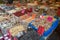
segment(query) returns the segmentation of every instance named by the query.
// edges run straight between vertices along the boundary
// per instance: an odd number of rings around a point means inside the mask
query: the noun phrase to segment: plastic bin
[[[54,22],[53,22],[52,26],[46,31],[44,32],[43,36],[48,36],[52,31],[53,33],[53,29],[54,30],[57,28],[58,24],[59,21],[57,20]]]
[[[57,20],[53,22],[51,27],[46,31],[44,32],[43,36],[48,36],[51,32],[52,34],[53,30],[55,30],[57,28],[59,20],[57,18]],[[28,26],[32,28],[33,28],[36,32],[38,28],[36,28],[33,24],[32,26],[32,21],[31,24],[30,22]]]

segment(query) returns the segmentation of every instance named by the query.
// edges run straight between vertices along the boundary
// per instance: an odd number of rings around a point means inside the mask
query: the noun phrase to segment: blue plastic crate
[[[58,25],[59,20],[57,18],[57,20],[53,22],[51,27],[46,31],[44,32],[43,36],[47,36],[52,33],[52,31],[56,29]],[[30,22],[28,26],[32,28],[33,28],[36,32],[38,28],[36,28],[33,24],[32,26],[32,21],[31,24]]]
[[[53,33],[53,29],[54,30],[57,28],[58,24],[59,21],[57,20],[54,22],[53,22],[52,26],[46,31],[44,32],[43,36],[48,36],[52,31]]]

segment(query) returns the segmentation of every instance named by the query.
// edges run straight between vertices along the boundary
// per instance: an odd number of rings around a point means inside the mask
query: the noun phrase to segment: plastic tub
[[[55,30],[57,28],[59,20],[57,18],[57,20],[53,22],[51,27],[46,31],[44,32],[43,36],[48,36],[51,32],[52,34],[53,30]],[[36,32],[38,28],[37,28],[33,25],[32,25],[33,20],[31,23],[30,22],[28,26],[32,28],[33,28]]]

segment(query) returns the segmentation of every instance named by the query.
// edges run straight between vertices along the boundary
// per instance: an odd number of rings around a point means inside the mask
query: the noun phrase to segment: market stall
[[[41,2],[41,4],[39,4],[39,1],[40,1],[42,0],[35,1],[34,0],[31,2],[32,1],[23,0],[25,1],[21,0],[20,0],[18,1],[14,1],[13,4],[8,5],[6,4],[0,4],[0,39],[3,40],[46,40],[53,32],[57,27],[59,22],[59,21],[60,20],[55,18],[57,11],[55,11],[59,8],[57,7],[60,7],[60,4],[56,4],[56,6],[53,2],[53,4],[49,4],[48,6],[47,2],[46,4],[44,0]]]

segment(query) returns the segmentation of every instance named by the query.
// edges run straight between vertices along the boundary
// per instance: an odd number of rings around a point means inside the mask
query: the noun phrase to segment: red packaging
[[[20,15],[20,11],[13,14],[16,16],[19,17]]]
[[[39,27],[37,31],[39,35],[43,35],[44,31],[44,27],[40,26]]]
[[[32,12],[32,8],[31,7],[28,11],[28,12]]]

